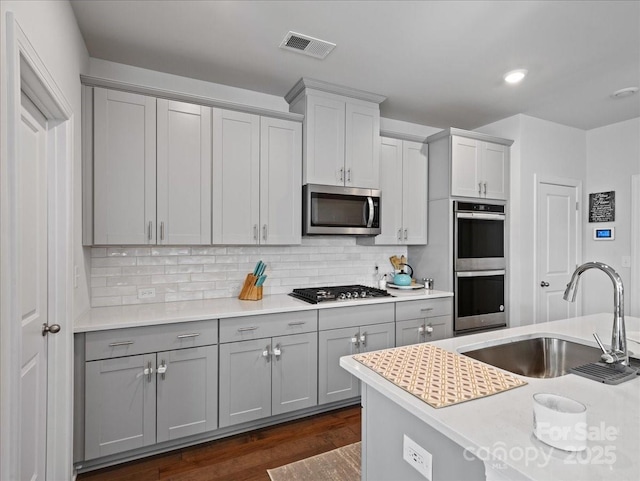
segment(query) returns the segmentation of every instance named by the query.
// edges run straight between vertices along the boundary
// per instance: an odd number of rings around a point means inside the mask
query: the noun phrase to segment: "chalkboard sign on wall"
[[[615,191],[595,193],[589,194],[589,223],[600,222],[611,222],[615,221]]]

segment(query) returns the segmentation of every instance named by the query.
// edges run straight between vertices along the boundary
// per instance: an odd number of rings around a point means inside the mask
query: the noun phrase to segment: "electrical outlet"
[[[403,459],[421,474],[425,478],[430,481],[432,478],[432,455],[427,451],[406,435],[403,435]]]
[[[156,295],[155,288],[140,288],[142,289],[138,289],[138,299],[143,299],[154,298]]]

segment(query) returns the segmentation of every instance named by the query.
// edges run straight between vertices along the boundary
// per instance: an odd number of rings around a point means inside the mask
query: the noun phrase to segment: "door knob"
[[[543,287],[549,287],[550,284],[548,282],[542,281],[541,280],[540,286]]]
[[[49,325],[45,322],[42,326],[42,336],[46,336],[48,333],[55,334],[59,332],[61,328],[59,324],[55,324]]]

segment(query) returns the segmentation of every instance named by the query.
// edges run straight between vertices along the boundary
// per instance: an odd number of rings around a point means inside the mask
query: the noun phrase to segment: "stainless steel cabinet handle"
[[[344,182],[344,170],[342,167],[340,170],[340,179],[338,179],[342,182]]]
[[[273,355],[277,358],[275,359],[278,360],[280,355],[282,354],[279,343],[274,349],[273,351]]]
[[[423,308],[419,310],[422,312],[431,311],[434,309],[432,308]]]
[[[479,182],[478,185],[478,193],[481,194],[482,192],[482,182]]]
[[[265,358],[266,358],[267,362],[269,362],[271,354],[269,351],[270,346],[267,346],[265,350],[262,352],[262,356]]]
[[[267,224],[264,224],[263,227],[263,239],[266,240],[267,240],[268,231],[267,230]]]
[[[199,333],[191,333],[187,334],[182,334],[177,336],[178,339],[192,338],[197,337],[201,334]]]
[[[366,333],[362,333],[364,334],[361,334],[359,340],[363,347],[366,347]]]
[[[167,366],[164,359],[163,361],[162,359],[160,367],[159,365],[156,372],[161,375],[161,379],[164,380],[165,378],[165,374],[167,371]]]
[[[425,327],[425,331],[428,335],[429,334],[433,333],[433,327],[429,325]]]
[[[254,234],[253,236],[256,241],[258,240],[258,225],[256,224],[254,224],[253,229]]]
[[[549,287],[550,284],[548,282],[542,281],[540,284],[541,287]]]
[[[152,375],[154,371],[152,365],[151,361],[149,361],[147,365],[147,369],[146,367],[143,372],[147,377],[147,381],[150,382],[151,382],[152,378]]]
[[[164,221],[162,221],[160,227],[160,239],[163,240],[164,240]]]
[[[398,229],[398,240],[402,240],[402,229]]]
[[[404,229],[404,239],[407,240],[408,238],[408,229]]]
[[[350,168],[348,169],[347,170],[347,182],[351,183],[351,168]]]
[[[148,226],[148,240],[151,240],[152,238],[152,221],[149,221]]]
[[[359,346],[358,333],[351,338],[351,343],[357,348]]]
[[[258,326],[250,326],[252,327],[248,327],[238,328],[237,331],[240,332],[253,331],[258,329]]]
[[[294,322],[289,322],[288,325],[291,326],[297,326],[306,324],[306,321],[296,321]]]
[[[420,327],[419,325],[418,332],[421,336],[424,335],[425,330],[425,326],[423,325],[421,325]]]
[[[483,192],[486,196],[487,190],[487,184],[485,181],[483,185],[484,187],[484,192]]]
[[[109,347],[114,347],[130,345],[134,344],[134,341],[120,341],[122,342],[117,342],[109,343]]]

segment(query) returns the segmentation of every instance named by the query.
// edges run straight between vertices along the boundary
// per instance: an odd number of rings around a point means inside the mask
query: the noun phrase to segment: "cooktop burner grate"
[[[295,289],[289,295],[295,298],[314,304],[321,302],[332,301],[341,301],[362,299],[392,296],[384,290],[379,289],[362,285],[351,285],[349,286],[338,286],[326,287],[304,288]]]

